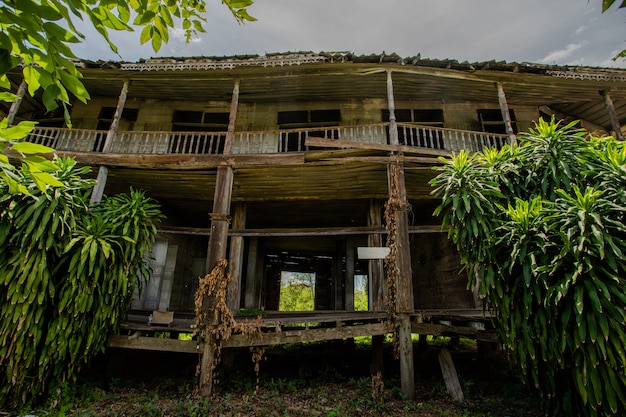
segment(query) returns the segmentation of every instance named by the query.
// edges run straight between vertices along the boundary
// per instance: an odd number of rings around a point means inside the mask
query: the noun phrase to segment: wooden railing
[[[337,139],[362,143],[387,144],[389,140],[389,123],[355,126],[340,126],[241,132],[235,133],[232,148],[232,154],[262,154],[306,151],[305,138],[310,137]],[[111,153],[133,154],[223,154],[226,132],[178,132],[156,131],[119,131],[111,144]],[[506,135],[441,128],[404,123],[398,123],[398,134],[400,143],[409,146],[443,150],[454,152],[463,149],[479,151],[487,147],[502,147],[507,141]],[[36,127],[28,137],[28,141],[45,145],[60,151],[89,152],[102,152],[107,132],[95,130]]]

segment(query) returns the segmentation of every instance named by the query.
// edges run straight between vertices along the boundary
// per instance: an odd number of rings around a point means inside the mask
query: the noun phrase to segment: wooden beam
[[[612,128],[618,140],[622,141],[624,140],[624,136],[622,132],[619,117],[616,111],[612,100],[608,91],[604,90],[600,92],[603,97],[605,106],[610,118]]]
[[[120,167],[154,169],[193,170],[213,169],[220,166],[231,166],[235,167],[244,166],[298,165],[304,163],[304,153],[292,153],[257,155],[204,155],[182,154],[166,154],[162,155],[150,154],[106,154],[94,152],[57,151],[59,155],[75,157],[78,162],[82,164],[94,166],[104,165],[112,167]]]
[[[260,338],[252,337],[248,335],[237,334],[233,335],[223,343],[223,347],[245,347],[254,346],[273,345],[289,343],[298,343],[310,341],[318,341],[342,339],[362,336],[383,335],[389,332],[384,323],[371,323],[351,326],[343,326],[328,328],[323,328],[281,331],[263,333]]]
[[[417,155],[432,156],[436,157],[449,155],[449,151],[442,150],[401,145],[399,143],[395,145],[391,144],[376,144],[337,139],[330,139],[311,137],[305,137],[305,146],[332,148],[345,148],[349,150],[355,150],[360,149],[370,151],[395,152],[411,155]],[[315,158],[320,152],[323,155],[331,155],[329,151],[316,151],[306,151],[305,159],[310,158]],[[346,156],[355,156],[347,154]],[[343,152],[348,152],[344,150]]]
[[[386,234],[389,232],[379,224],[365,227],[351,227],[345,228],[339,227],[317,228],[275,228],[253,229],[236,229],[234,228],[229,231],[229,236],[254,237],[271,237],[294,236],[331,236],[354,235],[379,235]],[[211,228],[204,228],[168,227],[159,231],[160,233],[181,234],[209,236]],[[449,229],[442,229],[438,226],[409,226],[409,234],[432,234],[447,233]],[[376,247],[381,246],[380,244],[370,244],[370,246]]]
[[[172,352],[197,354],[202,352],[196,341],[192,340],[183,340],[159,338],[139,336],[140,337],[117,335],[113,335],[109,340],[108,347],[113,348],[120,348]],[[165,327],[163,331],[169,331]]]
[[[496,330],[481,330],[467,326],[451,326],[434,323],[416,323],[414,320],[411,324],[411,329],[412,333],[436,336],[457,335],[471,338],[475,338],[478,340],[497,343],[499,340]]]

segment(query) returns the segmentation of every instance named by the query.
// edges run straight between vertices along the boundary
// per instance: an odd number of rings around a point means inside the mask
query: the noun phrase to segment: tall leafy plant
[[[470,273],[469,286],[479,286],[487,307],[496,313],[496,323],[502,341],[527,382],[543,395],[546,412],[550,415],[595,416],[624,415],[626,409],[626,292],[626,145],[611,138],[588,138],[571,124],[560,128],[557,123],[540,120],[529,134],[520,136],[519,144],[472,154],[462,153],[442,162],[439,175],[430,183],[435,187],[434,194],[443,199],[435,214],[442,214],[443,224],[450,227],[449,235],[460,251]]]
[[[72,159],[58,159],[53,162],[59,168],[50,174],[67,186],[41,190],[30,178],[28,169],[20,170],[18,180],[29,192],[14,194],[6,192],[7,182],[0,182],[0,300],[0,408],[17,408],[29,405],[53,382],[71,379],[95,355],[103,351],[108,337],[117,327],[132,298],[138,275],[146,277],[149,272],[144,262],[154,240],[161,215],[155,202],[138,191],[131,190],[130,194],[107,197],[93,210],[87,205],[94,181],[81,178],[89,168],[78,168]]]

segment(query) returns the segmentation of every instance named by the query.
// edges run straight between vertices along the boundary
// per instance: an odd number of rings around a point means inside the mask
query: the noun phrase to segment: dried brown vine
[[[385,218],[386,228],[388,232],[387,242],[390,252],[384,261],[385,275],[387,286],[387,296],[385,300],[387,320],[387,325],[393,337],[394,353],[395,358],[399,357],[399,343],[398,336],[399,324],[397,309],[397,286],[400,276],[400,272],[397,261],[397,242],[398,238],[397,225],[400,213],[409,210],[409,205],[401,199],[399,188],[399,179],[400,161],[397,159],[390,169],[390,183],[389,198],[385,204]]]
[[[229,339],[233,333],[239,333],[247,335],[251,341],[262,337],[260,317],[256,322],[243,321],[237,322],[227,304],[227,292],[228,284],[232,279],[227,260],[221,258],[210,273],[203,277],[199,278],[199,286],[195,294],[195,326],[194,335],[200,344],[212,343],[215,354],[211,367],[204,378],[208,379],[214,372],[221,359],[222,344]],[[257,362],[261,359],[255,359],[255,351],[253,351],[253,361]],[[201,362],[199,362],[197,371],[200,375]],[[255,365],[255,372],[259,367]],[[202,381],[207,384],[210,381]]]

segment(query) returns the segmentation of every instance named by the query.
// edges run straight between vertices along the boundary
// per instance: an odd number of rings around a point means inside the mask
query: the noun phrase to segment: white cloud
[[[542,63],[553,64],[553,63],[566,61],[575,52],[579,50],[583,47],[588,44],[587,40],[579,43],[570,43],[564,48],[550,52],[547,56],[540,60]]]

